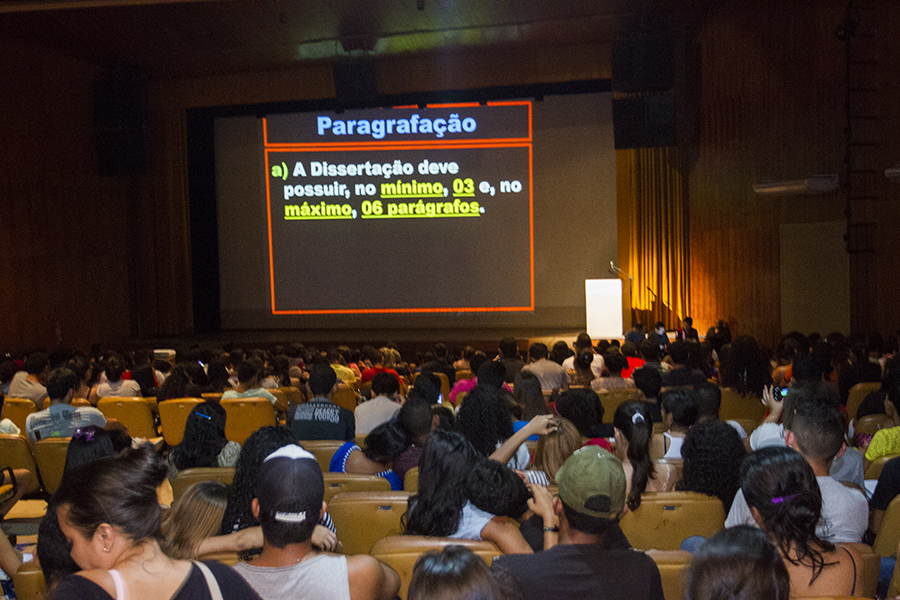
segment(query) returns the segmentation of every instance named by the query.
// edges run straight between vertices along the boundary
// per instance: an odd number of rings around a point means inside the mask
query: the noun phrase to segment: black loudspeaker
[[[672,146],[676,145],[676,116],[674,95],[670,92],[654,93],[637,94],[613,99],[614,149],[625,149]]]
[[[662,91],[671,89],[674,85],[674,45],[671,37],[663,35],[641,35],[641,36],[617,38],[613,43],[612,52],[612,91],[617,92],[635,93],[649,91]]]
[[[148,90],[147,79],[139,69],[131,67],[120,67],[106,71],[101,79],[95,84],[94,97],[96,147],[100,175],[108,176],[136,175],[145,172],[147,165],[147,144]]]
[[[349,107],[370,104],[374,102],[377,97],[377,83],[374,65],[368,61],[341,61],[333,64],[333,76],[337,102],[339,106]]]

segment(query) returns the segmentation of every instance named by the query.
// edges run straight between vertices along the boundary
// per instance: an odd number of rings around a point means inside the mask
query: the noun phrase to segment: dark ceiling
[[[505,45],[558,46],[611,42],[621,29],[640,19],[660,20],[694,18],[708,0],[167,0],[0,0],[0,35],[18,38],[103,66],[127,63],[144,67],[153,79],[287,68],[308,61],[331,61],[343,57],[380,56]]]

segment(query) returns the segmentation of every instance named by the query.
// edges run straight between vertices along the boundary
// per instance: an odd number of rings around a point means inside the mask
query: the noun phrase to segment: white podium
[[[592,339],[609,339],[623,336],[622,293],[622,279],[615,279],[595,279],[585,280],[586,306],[586,330]]]

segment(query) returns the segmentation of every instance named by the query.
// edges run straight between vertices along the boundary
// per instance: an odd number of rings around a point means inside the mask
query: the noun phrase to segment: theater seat
[[[359,397],[357,392],[351,385],[343,384],[338,384],[337,389],[331,399],[332,403],[354,412],[357,405]]]
[[[762,420],[766,412],[766,408],[760,403],[760,399],[751,395],[742,395],[732,388],[721,388],[722,395],[719,413],[719,418],[723,420],[734,419],[751,419],[758,423]]]
[[[665,600],[681,600],[684,595],[687,572],[689,568],[693,555],[689,552],[678,550],[664,551],[656,550],[646,552],[655,562],[660,572],[663,591]]]
[[[378,540],[388,536],[401,534],[401,518],[407,509],[409,492],[400,491],[388,492],[342,492],[333,496],[328,504],[328,513],[334,521],[345,555],[366,554]]]
[[[201,555],[197,560],[208,561],[216,561],[229,566],[233,566],[239,562],[241,562],[240,553],[236,552],[226,552],[217,552]]]
[[[65,438],[48,438],[36,441],[32,447],[34,457],[41,479],[44,488],[47,493],[52,495],[58,488],[64,473],[67,452],[71,438],[66,436]]]
[[[195,407],[203,402],[203,399],[193,398],[180,398],[174,399],[166,400],[158,404],[158,408],[162,432],[164,438],[167,445],[171,447],[175,447],[181,443],[183,436],[187,418],[191,412]]]
[[[343,440],[301,440],[297,443],[306,450],[314,455],[320,467],[324,473],[329,471],[330,462],[337,450],[346,442]]]
[[[12,577],[17,600],[44,600],[45,594],[45,585],[43,573],[39,567],[31,560],[22,564],[17,571]]]
[[[419,472],[418,467],[413,467],[406,472],[404,476],[404,490],[415,494],[418,490],[418,484]]]
[[[0,420],[9,418],[21,431],[22,435],[25,435],[26,428],[25,424],[28,415],[38,410],[36,405],[31,399],[8,397],[4,401],[0,415]]]
[[[329,502],[334,495],[343,492],[387,492],[391,491],[390,484],[386,479],[373,475],[362,475],[342,473],[330,473],[323,473],[325,489],[324,501]]]
[[[621,520],[620,526],[633,547],[642,550],[678,550],[682,541],[686,538],[695,535],[701,535],[708,538],[724,528],[725,512],[721,502],[718,498],[695,492],[663,492],[644,494],[639,508],[635,511],[628,511]]]
[[[7,434],[0,434],[0,459],[2,463],[14,469],[23,469],[28,470],[31,474],[31,482],[25,493],[29,494],[40,489],[40,481],[36,464],[33,456],[30,442],[24,436],[24,429],[23,435]]]
[[[401,598],[406,598],[414,566],[416,561],[420,555],[433,550],[440,551],[445,547],[451,545],[461,545],[468,548],[490,565],[494,558],[502,554],[499,548],[491,542],[460,539],[402,535],[400,536],[389,536],[378,541],[372,546],[369,554],[393,568],[400,575],[401,585],[398,595]]]
[[[627,401],[638,400],[641,396],[640,390],[633,388],[627,388],[625,389],[614,389],[598,392],[599,397],[604,410],[604,414],[607,420],[611,421],[614,414],[619,405]]]
[[[259,429],[263,427],[276,425],[275,409],[269,399],[263,398],[232,398],[220,400],[220,405],[226,410],[226,422],[225,431],[227,439],[243,445],[246,439]]]
[[[140,397],[108,397],[99,399],[97,407],[107,419],[115,419],[128,428],[128,433],[133,437],[150,439],[158,436],[149,405]]]
[[[900,454],[890,454],[878,458],[866,467],[865,472],[865,480],[877,480],[880,476],[885,464],[892,459],[900,457]]]
[[[875,553],[872,546],[862,543],[841,543],[840,546],[846,546],[855,548],[860,555],[863,561],[863,567],[862,586],[857,586],[861,596],[869,598],[874,598],[876,594],[880,571],[881,561],[881,556]],[[896,544],[892,550],[896,552]]]
[[[213,468],[203,467],[185,469],[178,472],[172,484],[173,501],[178,499],[191,485],[203,481],[208,481],[212,480],[219,481],[227,485],[232,485],[235,472],[235,468],[231,467],[215,467]]]
[[[864,433],[865,434],[873,435],[880,429],[892,426],[890,422],[885,414],[875,414],[871,415],[867,415],[859,419],[854,422],[854,434]]]
[[[854,385],[850,388],[846,405],[846,413],[850,419],[856,418],[857,411],[863,400],[871,393],[881,388],[881,382],[863,382]]]

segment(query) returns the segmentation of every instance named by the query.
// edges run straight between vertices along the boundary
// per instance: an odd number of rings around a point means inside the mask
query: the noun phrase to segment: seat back
[[[324,501],[329,502],[333,496],[341,492],[386,492],[391,491],[390,484],[387,479],[373,475],[362,475],[342,473],[330,473],[323,473],[325,489]]]
[[[404,476],[404,490],[415,494],[418,490],[418,485],[419,471],[418,467],[413,467],[406,472]]]
[[[890,583],[887,597],[892,598],[900,595],[900,561],[896,561],[892,577]],[[900,556],[900,545],[898,545],[897,551],[897,555]]]
[[[708,538],[724,528],[725,512],[721,502],[718,498],[695,492],[664,492],[643,494],[640,508],[634,511],[628,511],[619,523],[632,546],[638,549],[678,550],[682,541],[686,538],[695,535],[701,535]]]
[[[880,429],[892,426],[886,414],[874,414],[872,415],[867,415],[859,419],[854,422],[854,434],[865,433],[873,435]]]
[[[40,490],[40,481],[36,464],[33,456],[30,442],[23,435],[9,434],[0,434],[0,457],[2,457],[2,462],[14,469],[25,469],[29,471],[31,475],[31,482],[25,494]]]
[[[882,456],[871,462],[865,470],[865,480],[876,480],[879,478],[885,464],[889,461],[900,456],[900,454],[887,454],[889,455]],[[900,525],[900,521],[898,521],[898,525]]]
[[[855,418],[859,407],[863,400],[871,393],[881,388],[881,382],[864,382],[856,384],[850,388],[846,405],[846,411],[849,418],[851,419]]]
[[[416,560],[423,554],[433,550],[440,551],[448,545],[461,545],[468,548],[490,565],[494,558],[502,554],[499,548],[491,542],[449,538],[399,535],[386,537],[376,542],[371,548],[370,555],[383,562],[394,569],[400,577],[401,585],[398,594],[399,598],[406,598]]]
[[[860,596],[868,598],[875,598],[879,580],[881,564],[881,557],[873,551],[872,547],[864,543],[841,543],[840,546],[852,547],[856,549],[862,559],[863,567],[862,579],[857,586],[857,590],[861,592]]]
[[[684,596],[686,577],[693,556],[690,552],[678,550],[661,551],[660,549],[646,552],[655,562],[659,570],[661,578],[663,593],[665,600],[681,600]]]
[[[295,405],[303,403],[305,400],[301,390],[297,387],[293,386],[279,388],[284,392],[284,393],[287,400],[289,404]]]
[[[178,472],[172,484],[173,501],[178,499],[190,486],[198,482],[214,480],[219,481],[227,485],[232,485],[235,472],[235,468],[231,467],[216,467],[210,468],[205,467],[201,468],[191,468],[182,470]]]
[[[440,382],[440,387],[442,398],[447,399],[449,395],[451,388],[448,376],[442,372],[434,371],[433,374],[439,378]]]
[[[471,379],[476,375],[470,370],[457,370],[455,375],[456,381],[467,380]]]
[[[606,422],[612,422],[612,418],[618,406],[624,402],[632,400],[638,400],[641,396],[640,390],[633,388],[627,388],[623,389],[615,389],[599,393],[600,400],[604,409],[604,418]]]
[[[723,388],[720,408],[719,413],[719,418],[723,420],[734,419],[748,419],[755,420],[758,424],[765,415],[766,409],[760,402],[760,399],[751,395],[744,396],[737,392],[737,390],[730,388]]]
[[[881,557],[892,557],[897,550],[898,543],[900,543],[900,496],[896,496],[889,504],[883,518],[881,526],[872,545],[873,551]]]
[[[276,388],[267,390],[277,399],[274,405],[277,411],[283,414],[287,413],[289,408],[289,404],[287,396],[283,390]]]
[[[145,438],[153,438],[158,436],[150,407],[142,397],[109,397],[98,400],[97,407],[108,419],[115,419],[128,428],[128,432],[132,437]]]
[[[328,503],[328,512],[335,524],[345,555],[368,554],[375,542],[387,536],[401,534],[401,518],[407,509],[409,492],[401,491],[387,492],[342,492],[334,495]]]
[[[71,438],[66,436],[61,438],[48,438],[39,440],[32,445],[33,456],[40,475],[43,486],[46,492],[52,495],[58,488],[64,473],[67,452]]]
[[[179,445],[182,440],[187,419],[192,410],[204,401],[197,398],[182,398],[166,400],[158,404],[158,408],[162,432],[164,438],[167,445],[171,447]]]
[[[43,573],[39,567],[32,560],[22,564],[17,571],[12,577],[16,598],[20,600],[44,600],[45,596],[45,585]]]
[[[352,386],[342,383],[337,385],[337,389],[331,399],[332,403],[352,411],[354,412],[358,402],[358,394]]]
[[[212,400],[217,402],[221,401],[223,394],[222,392],[204,392],[206,393],[201,393],[201,397],[205,400]]]
[[[249,436],[259,429],[266,426],[276,426],[275,410],[270,400],[263,398],[234,398],[221,400],[220,405],[226,410],[226,422],[225,433],[228,440],[237,442],[242,445]]]
[[[346,442],[342,440],[301,440],[297,443],[306,450],[314,455],[323,473],[329,471],[330,461],[339,448]]]
[[[26,430],[25,424],[28,415],[38,410],[34,402],[31,399],[7,397],[3,404],[2,411],[0,411],[0,420],[9,418],[21,431],[24,434]]]

